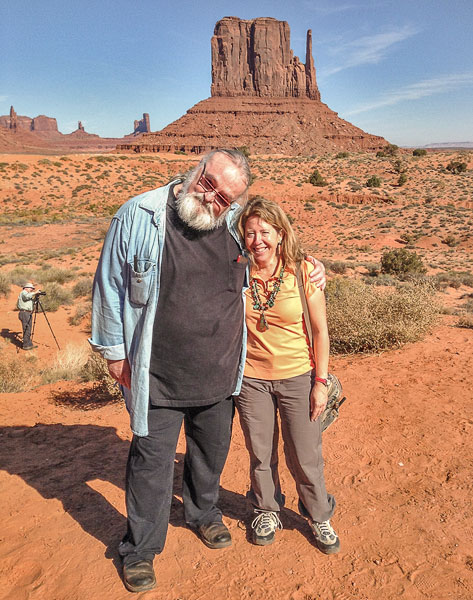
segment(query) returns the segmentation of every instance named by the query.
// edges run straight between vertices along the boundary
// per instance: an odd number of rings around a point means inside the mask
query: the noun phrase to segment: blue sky
[[[473,141],[473,0],[261,0],[221,1],[101,0],[0,0],[0,51],[3,63],[0,72],[0,114],[8,114],[11,104],[19,114],[32,117],[43,114],[57,118],[59,130],[66,134],[73,131],[80,119],[89,133],[119,138],[133,130],[133,121],[148,111],[152,130],[160,129],[183,114],[195,103],[210,96],[210,40],[216,20],[231,15],[246,19],[267,16],[288,21],[291,31],[291,47],[304,63],[306,31],[312,29],[314,59],[322,101],[341,116],[370,133],[382,135],[392,143],[415,146],[431,143]]]

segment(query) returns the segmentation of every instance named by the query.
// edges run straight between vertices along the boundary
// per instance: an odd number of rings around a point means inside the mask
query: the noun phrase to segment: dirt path
[[[236,418],[231,452],[222,478],[221,505],[234,539],[232,548],[219,551],[208,550],[184,524],[180,495],[180,479],[184,446],[181,439],[176,460],[175,494],[166,549],[155,561],[159,587],[135,597],[160,600],[268,599],[313,600],[385,600],[400,598],[411,600],[471,600],[473,593],[472,424],[473,331],[450,327],[448,319],[426,341],[378,356],[333,359],[332,368],[342,379],[349,401],[343,406],[343,417],[325,433],[326,484],[339,503],[333,522],[341,537],[342,553],[333,557],[322,556],[311,543],[308,527],[298,515],[295,489],[282,459],[282,480],[288,503],[281,516],[284,527],[273,546],[265,547],[252,546],[239,519],[245,518],[248,461],[239,424]],[[0,536],[0,598],[12,600],[81,600],[134,597],[123,588],[116,548],[125,526],[123,480],[129,438],[127,414],[119,404],[89,410],[79,410],[66,400],[79,388],[62,382],[27,394],[2,394],[0,412],[0,481],[3,524]],[[66,397],[60,404],[52,398],[59,393]]]

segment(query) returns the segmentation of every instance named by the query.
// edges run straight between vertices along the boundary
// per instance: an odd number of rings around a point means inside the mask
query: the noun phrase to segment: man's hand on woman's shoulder
[[[314,270],[311,272],[309,276],[311,283],[315,284],[319,289],[324,290],[326,285],[326,276],[324,264],[311,256],[306,256],[306,260],[310,262],[314,266]]]

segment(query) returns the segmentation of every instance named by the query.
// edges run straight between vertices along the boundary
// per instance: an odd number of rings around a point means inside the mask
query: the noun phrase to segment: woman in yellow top
[[[286,462],[295,481],[299,499],[299,511],[307,519],[315,537],[315,544],[325,555],[339,552],[339,539],[329,522],[335,507],[335,499],[326,492],[323,470],[320,417],[327,403],[327,384],[329,349],[324,293],[311,283],[308,276],[313,267],[304,258],[304,253],[284,212],[276,203],[262,198],[257,198],[248,203],[240,215],[239,228],[252,262],[250,286],[246,293],[246,321],[248,329],[247,357],[241,394],[236,401],[250,459],[251,488],[247,495],[256,515],[252,523],[252,541],[259,546],[273,543],[277,529],[282,529],[279,512],[284,503],[278,472],[278,411],[280,416]],[[300,265],[308,304],[314,343],[311,349],[303,320],[303,310],[296,275],[297,265]]]

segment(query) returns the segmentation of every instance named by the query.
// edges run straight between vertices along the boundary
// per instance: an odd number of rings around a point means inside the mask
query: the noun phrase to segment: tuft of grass
[[[63,284],[71,280],[75,277],[75,273],[71,270],[52,267],[50,268],[44,268],[44,267],[35,273],[36,278],[41,284],[54,282],[59,284]]]
[[[53,383],[62,380],[77,380],[81,378],[81,374],[84,367],[88,360],[89,350],[88,346],[84,344],[79,345],[69,344],[64,348],[58,351],[56,358],[52,366],[42,372],[42,379],[43,383]]]
[[[401,346],[406,343],[420,340],[431,329],[438,319],[439,309],[435,300],[435,292],[433,287],[427,283],[407,284],[392,289],[369,286],[362,281],[338,277],[328,282],[326,290],[327,302],[327,314],[332,352],[346,354],[376,352]]]
[[[457,327],[472,329],[473,329],[473,315],[466,314],[468,315],[462,315],[458,320],[456,324]]]
[[[10,357],[3,356],[0,362],[0,393],[22,392],[31,389],[35,380],[35,369],[37,358],[34,354],[22,355]]]
[[[92,292],[93,278],[91,277],[80,277],[77,282],[72,289],[72,293],[74,298],[84,297],[85,296],[90,297]]]
[[[68,321],[70,325],[76,326],[80,324],[86,316],[89,316],[89,323],[90,321],[90,315],[92,306],[91,302],[83,302],[85,303],[80,303],[76,305],[76,309],[73,316],[69,317]]]
[[[4,273],[0,273],[0,295],[6,297],[9,295],[11,288],[10,278]]]
[[[39,298],[45,311],[54,312],[64,305],[70,305],[73,303],[73,299],[71,291],[61,286],[57,283],[46,283],[43,290],[47,294]]]

